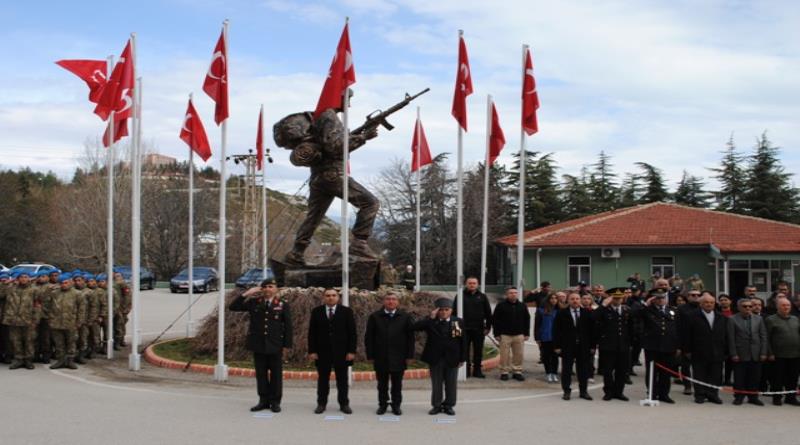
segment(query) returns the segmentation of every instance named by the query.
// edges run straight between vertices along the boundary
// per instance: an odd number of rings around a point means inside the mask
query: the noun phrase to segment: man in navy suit
[[[329,288],[323,292],[324,304],[313,309],[310,315],[308,341],[308,353],[309,359],[314,361],[318,374],[316,415],[325,412],[330,388],[329,382],[331,370],[335,371],[337,391],[337,399],[341,411],[346,414],[353,414],[349,404],[348,391],[349,387],[348,376],[348,369],[354,359],[356,351],[356,327],[353,312],[351,308],[339,304],[339,295],[336,290]]]
[[[571,293],[568,297],[568,307],[560,310],[557,314],[554,323],[553,333],[555,352],[561,356],[562,361],[561,384],[564,392],[561,399],[570,400],[571,396],[571,384],[573,363],[575,365],[579,384],[580,398],[587,400],[593,400],[588,393],[588,382],[594,354],[593,335],[593,322],[591,314],[588,309],[581,307],[581,296],[577,293]]]
[[[691,363],[693,377],[699,381],[718,386],[722,385],[722,364],[726,358],[727,336],[727,319],[719,312],[715,310],[716,299],[706,291],[700,298],[700,309],[691,313],[685,323],[681,323],[681,348]],[[717,390],[698,384],[694,384],[694,399],[696,403],[701,404],[707,400],[716,404],[722,404]]]
[[[414,330],[424,331],[428,334],[421,359],[429,365],[432,387],[432,394],[431,398],[432,408],[428,414],[433,415],[443,412],[449,415],[455,415],[453,408],[456,403],[458,368],[462,366],[466,360],[467,350],[467,340],[464,332],[462,319],[452,316],[453,302],[447,298],[440,298],[435,301],[436,308],[432,313],[430,318],[419,321],[414,324]],[[441,396],[444,389],[444,398]]]

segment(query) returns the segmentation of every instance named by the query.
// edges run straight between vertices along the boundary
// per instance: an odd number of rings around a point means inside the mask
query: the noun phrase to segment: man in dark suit
[[[763,319],[758,315],[752,314],[753,303],[750,298],[744,297],[737,300],[738,312],[727,320],[728,350],[733,365],[734,377],[734,390],[748,391],[748,403],[763,407],[763,403],[759,398],[757,393],[761,379],[762,363],[767,360],[768,347],[767,330]],[[735,393],[733,405],[742,405],[745,393]]]
[[[365,347],[367,359],[373,362],[377,380],[378,397],[379,407],[375,414],[384,415],[391,402],[392,414],[401,415],[402,389],[402,380],[406,368],[413,360],[415,349],[415,342],[411,316],[398,309],[399,303],[398,295],[390,291],[383,297],[383,308],[371,314],[367,323],[365,338]],[[391,400],[389,396],[389,383],[391,379]]]
[[[440,298],[435,301],[436,308],[432,313],[430,318],[422,320],[414,324],[414,330],[426,331],[427,337],[421,360],[429,365],[432,388],[430,416],[443,412],[448,415],[455,415],[453,408],[456,404],[458,368],[462,366],[467,358],[467,340],[463,330],[463,323],[462,319],[452,316],[452,300],[445,298]],[[441,395],[444,389],[444,399]]]
[[[560,355],[562,360],[561,385],[564,392],[562,399],[567,400],[571,399],[571,381],[573,362],[575,365],[579,384],[580,398],[587,400],[593,400],[587,390],[594,352],[594,346],[592,342],[593,323],[590,311],[581,307],[581,296],[577,293],[571,293],[568,297],[568,307],[559,311],[554,321],[553,333],[555,352]]]
[[[313,309],[310,315],[308,341],[308,351],[309,359],[314,360],[318,375],[317,388],[317,406],[314,413],[319,414],[324,412],[327,404],[330,386],[329,382],[331,370],[335,371],[337,391],[337,398],[341,411],[346,414],[352,414],[352,410],[349,405],[348,390],[348,370],[355,356],[356,350],[356,327],[353,312],[351,308],[339,304],[339,295],[336,290],[329,288],[323,292],[324,304]]]
[[[668,305],[668,293],[663,287],[651,290],[644,306],[636,312],[642,345],[645,351],[646,373],[646,385],[650,383],[650,365],[652,361],[672,369],[675,369],[676,356],[680,354],[677,324],[677,313],[675,308]],[[669,397],[671,382],[671,376],[664,370],[654,365],[653,386],[653,398],[673,405],[674,400]]]
[[[463,311],[458,306],[456,297],[452,313],[457,316],[461,315],[464,323],[463,329],[468,346],[472,348],[472,354],[467,353],[467,377],[486,378],[482,371],[482,364],[485,336],[490,332],[492,325],[492,310],[487,296],[479,290],[479,283],[476,277],[468,277],[465,282],[466,286],[463,292]]]
[[[247,348],[253,353],[259,403],[251,408],[251,412],[269,409],[276,413],[281,411],[280,403],[282,398],[282,360],[292,346],[292,332],[291,315],[288,303],[278,296],[277,282],[273,279],[267,279],[261,282],[260,289],[256,287],[249,289],[234,300],[228,310],[249,313],[250,319],[247,341]]]
[[[593,315],[595,319],[595,330],[594,339],[600,352],[599,364],[604,380],[603,390],[604,394],[603,400],[609,401],[615,398],[624,401],[629,401],[628,397],[623,394],[628,375],[630,359],[631,339],[634,329],[634,320],[629,307],[623,304],[624,293],[620,287],[610,292],[610,297],[604,299]]]
[[[726,357],[727,337],[727,320],[722,314],[715,310],[715,298],[707,292],[700,297],[700,309],[688,315],[686,321],[681,323],[681,349],[691,363],[693,378],[701,382],[718,386],[722,385],[722,364]],[[696,403],[702,403],[706,400],[716,404],[722,403],[717,390],[705,386],[694,384],[694,399]]]

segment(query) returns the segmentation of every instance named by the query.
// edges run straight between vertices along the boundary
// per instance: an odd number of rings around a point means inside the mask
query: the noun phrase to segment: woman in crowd
[[[558,355],[554,352],[553,333],[553,325],[559,306],[559,299],[557,294],[551,294],[547,299],[543,307],[537,308],[535,319],[535,328],[534,337],[540,348],[542,359],[546,374],[546,378],[549,383],[553,383],[558,382],[557,374],[558,372]]]

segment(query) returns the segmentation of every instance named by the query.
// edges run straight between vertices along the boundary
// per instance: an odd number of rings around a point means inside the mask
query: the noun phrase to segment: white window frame
[[[578,281],[580,281],[581,271],[582,268],[588,268],[588,278],[586,281],[586,285],[591,285],[592,267],[592,259],[590,255],[576,255],[572,256],[567,256],[567,281],[568,287],[574,287],[578,285],[578,282],[574,283],[574,284],[570,282],[571,272],[571,268],[578,268]],[[579,264],[574,265],[570,264],[570,260],[573,258],[584,258],[588,259],[588,264]]]
[[[650,271],[651,276],[653,276],[656,269],[654,268],[658,268],[661,277],[665,279],[664,267],[672,267],[672,276],[674,276],[677,271],[675,263],[675,256],[651,256]],[[654,258],[670,258],[671,260],[670,264],[654,264]]]

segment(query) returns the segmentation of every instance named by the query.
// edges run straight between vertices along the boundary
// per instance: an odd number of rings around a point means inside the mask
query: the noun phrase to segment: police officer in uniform
[[[668,305],[668,292],[663,289],[654,289],[649,292],[649,296],[644,306],[636,312],[639,322],[640,336],[645,353],[646,371],[646,383],[650,383],[650,363],[654,361],[671,369],[675,369],[676,357],[680,355],[679,344],[679,338],[677,324],[677,312],[675,308]],[[655,373],[653,377],[653,393],[654,399],[671,404],[675,403],[669,396],[671,381],[670,375],[665,371],[655,366]]]
[[[292,346],[292,327],[291,314],[288,303],[278,296],[277,282],[272,278],[262,281],[260,288],[252,288],[238,296],[229,306],[229,310],[249,313],[250,321],[246,347],[253,352],[259,402],[249,410],[254,412],[269,409],[276,413],[281,412],[280,404],[282,396],[282,360]]]
[[[629,401],[628,397],[623,394],[630,365],[630,355],[631,339],[634,329],[634,319],[628,306],[623,304],[624,292],[621,288],[609,289],[610,297],[605,298],[600,306],[594,311],[595,323],[595,340],[600,351],[599,364],[604,380],[603,390],[604,394],[603,400],[608,401],[615,399]]]

